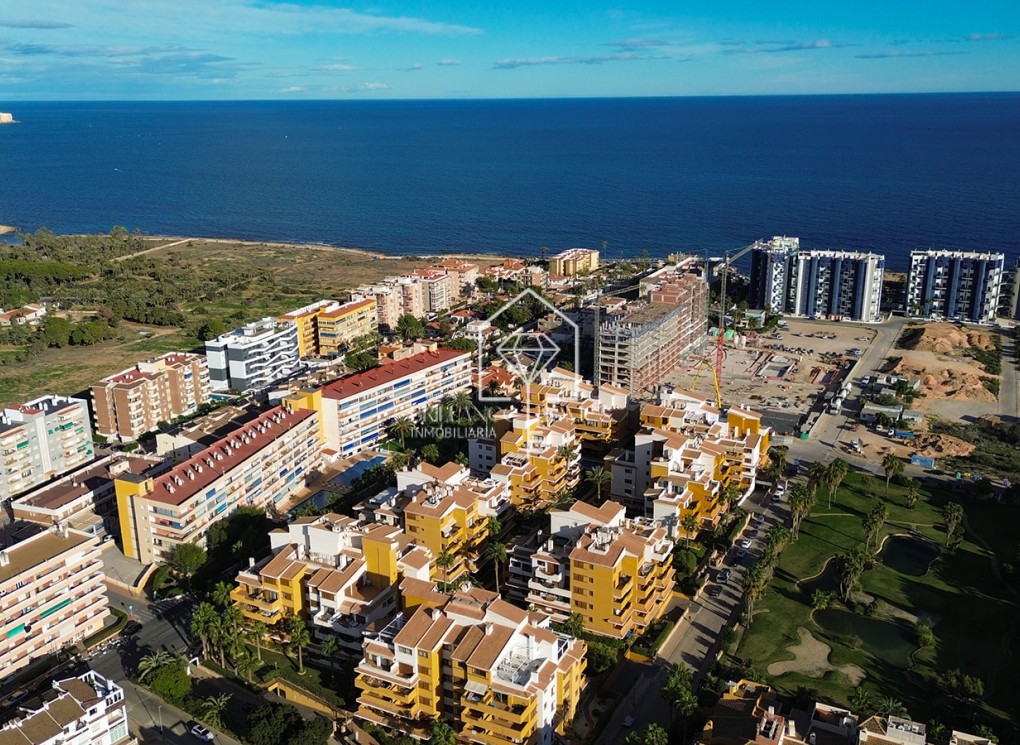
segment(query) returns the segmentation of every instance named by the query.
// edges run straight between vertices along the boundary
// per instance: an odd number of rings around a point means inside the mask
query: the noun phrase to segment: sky
[[[3,0],[0,4],[0,101],[55,100],[341,99],[498,98],[998,91],[1020,91],[1020,2],[976,0],[855,0],[785,0],[776,4],[755,0],[655,1],[601,4],[596,0],[508,0],[503,3],[443,0],[288,0]]]

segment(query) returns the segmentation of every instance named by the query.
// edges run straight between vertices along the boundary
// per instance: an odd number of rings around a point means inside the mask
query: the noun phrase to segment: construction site
[[[722,399],[726,404],[743,405],[762,413],[764,421],[778,434],[798,434],[813,409],[816,414],[830,401],[835,401],[850,369],[875,337],[875,332],[865,327],[790,319],[783,330],[768,334],[731,334],[723,340],[719,387]],[[682,369],[667,378],[667,384],[709,396],[714,395],[718,347],[715,338],[710,338],[701,356],[690,357]]]

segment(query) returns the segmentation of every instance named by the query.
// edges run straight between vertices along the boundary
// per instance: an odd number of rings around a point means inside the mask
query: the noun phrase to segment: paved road
[[[183,651],[187,649],[191,642],[189,627],[194,602],[188,598],[182,597],[151,603],[145,598],[128,594],[107,584],[107,595],[111,606],[128,613],[131,619],[142,623],[142,629],[134,638],[138,648],[151,650],[162,649],[172,652]]]
[[[1002,379],[1000,384],[999,405],[998,413],[1003,417],[1013,421],[1020,420],[1020,377],[1017,370],[1018,352],[1016,328],[1002,331],[1003,352],[1002,365]]]
[[[686,664],[693,672],[696,686],[713,664],[720,646],[723,629],[739,622],[743,578],[747,569],[760,556],[763,536],[769,526],[778,522],[789,525],[789,514],[786,502],[772,503],[766,494],[756,492],[744,505],[753,516],[763,514],[767,521],[754,540],[746,558],[741,562],[733,561],[733,552],[727,557],[726,566],[730,571],[730,578],[717,598],[703,593],[686,605],[686,613],[675,631],[660,649],[657,659],[638,676],[629,695],[621,702],[608,725],[599,738],[598,745],[615,745],[623,740],[628,730],[622,723],[629,716],[633,716],[632,729],[639,731],[652,722],[667,726],[670,720],[669,707],[660,695],[660,689],[675,664]],[[719,571],[712,569],[707,587],[716,583]]]

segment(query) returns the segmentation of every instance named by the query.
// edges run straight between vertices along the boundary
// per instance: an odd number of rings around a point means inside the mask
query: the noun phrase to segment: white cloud
[[[280,93],[298,93],[305,92],[307,89],[301,86],[294,85],[279,90]]]
[[[456,66],[461,64],[461,61],[458,59],[443,59],[436,63],[437,65],[442,66]]]
[[[657,55],[640,54],[627,52],[593,56],[553,56],[533,58],[505,59],[493,63],[493,69],[512,69],[529,66],[552,65],[568,65],[577,64],[594,65],[612,62],[668,59],[668,57]]]
[[[311,68],[312,71],[321,72],[344,72],[358,70],[358,67],[347,63],[331,63],[333,64],[318,65]]]
[[[350,92],[368,92],[389,90],[389,85],[381,82],[368,82],[346,87],[344,90]]]

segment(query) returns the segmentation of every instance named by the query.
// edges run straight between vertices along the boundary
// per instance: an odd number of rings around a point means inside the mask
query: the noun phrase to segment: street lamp
[[[162,734],[164,730],[162,720],[162,709],[161,705],[159,706],[158,707],[158,711],[159,721],[160,731]]]

